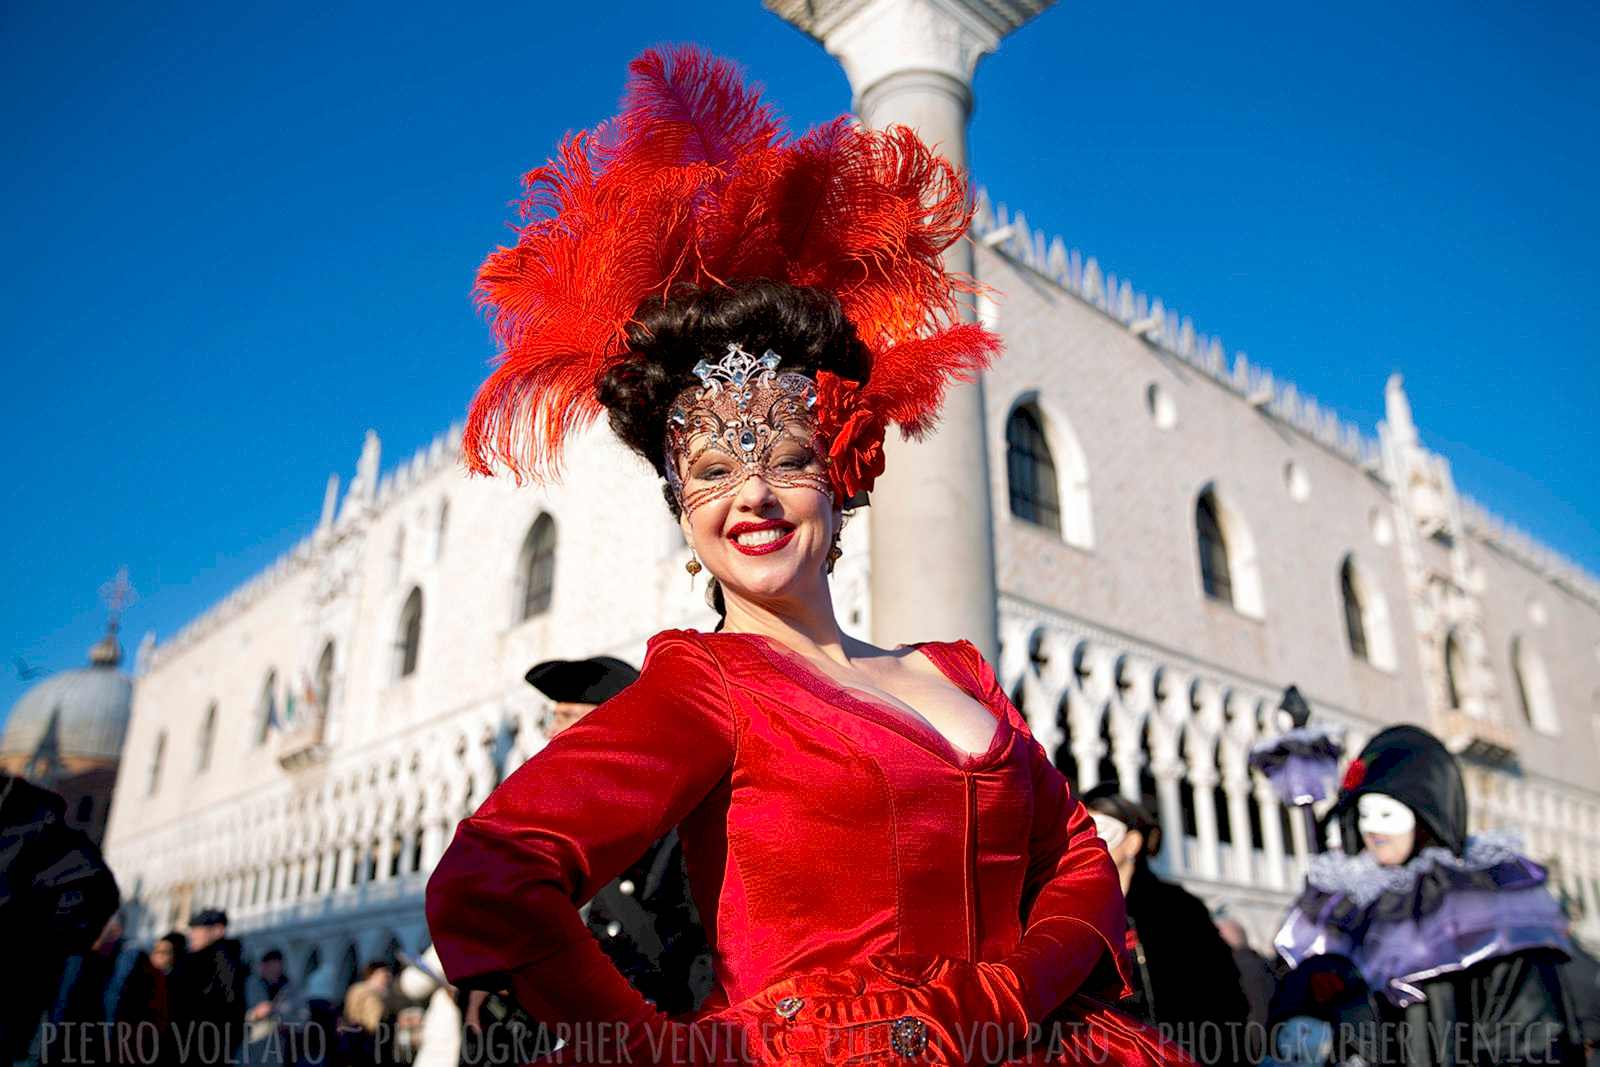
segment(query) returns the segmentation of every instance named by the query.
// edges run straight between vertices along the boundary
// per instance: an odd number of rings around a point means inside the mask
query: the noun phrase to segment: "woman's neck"
[[[724,631],[756,634],[770,638],[804,656],[827,658],[839,663],[848,663],[847,639],[838,624],[831,601],[831,592],[826,578],[820,576],[815,587],[780,601],[759,601],[743,597],[724,588],[726,610]]]

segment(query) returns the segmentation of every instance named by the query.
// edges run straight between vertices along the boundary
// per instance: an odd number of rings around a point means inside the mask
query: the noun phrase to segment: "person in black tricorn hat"
[[[1467,802],[1459,766],[1437,738],[1417,726],[1404,725],[1382,730],[1350,765],[1337,798],[1324,821],[1338,823],[1343,851],[1325,853],[1311,860],[1305,887],[1275,941],[1281,956],[1296,969],[1328,966],[1327,957],[1343,957],[1352,963],[1346,984],[1365,982],[1378,1021],[1403,1025],[1378,1028],[1376,1041],[1365,1045],[1363,1061],[1387,1064],[1580,1064],[1581,1050],[1559,973],[1569,947],[1559,906],[1548,890],[1545,870],[1522,855],[1516,835],[1504,831],[1467,834]],[[1279,1019],[1319,1014],[1284,1001],[1274,1007]],[[1315,988],[1289,978],[1284,987]]]
[[[689,892],[686,870],[676,830],[669,830],[636,862],[606,886],[582,909],[586,922],[616,966],[640,992],[663,1011],[673,1015],[695,1010],[711,988],[711,951]],[[544,727],[550,739],[579,722],[589,711],[617,694],[638,678],[638,671],[621,660],[605,655],[582,660],[550,660],[528,670],[525,680],[553,702]]]

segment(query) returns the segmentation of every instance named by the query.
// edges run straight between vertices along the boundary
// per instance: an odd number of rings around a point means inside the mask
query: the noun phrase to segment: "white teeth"
[[[736,535],[735,540],[737,544],[749,547],[759,546],[775,542],[786,536],[789,531],[777,528],[770,528],[762,530],[744,532]]]

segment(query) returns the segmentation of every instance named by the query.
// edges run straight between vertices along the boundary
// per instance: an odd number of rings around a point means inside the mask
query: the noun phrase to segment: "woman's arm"
[[[512,987],[522,1008],[547,1025],[598,1023],[625,1025],[612,1035],[635,1044],[666,1021],[615,969],[576,910],[679,821],[730,772],[736,742],[733,714],[719,665],[696,637],[674,632],[652,640],[640,680],[560,734],[498,787],[475,814],[462,821],[427,886],[427,922],[450,982],[470,988]]]
[[[1124,948],[1126,907],[1115,867],[1085,806],[1072,796],[1067,783],[1035,738],[1028,738],[1034,786],[1030,858],[1022,899],[1024,934],[1017,950],[1002,962],[1016,972],[1023,986],[1030,1021],[1037,1022],[1079,989],[1107,956],[1114,966],[1114,977],[1108,970],[1108,987],[1096,991],[1115,1001],[1132,994],[1131,973]]]

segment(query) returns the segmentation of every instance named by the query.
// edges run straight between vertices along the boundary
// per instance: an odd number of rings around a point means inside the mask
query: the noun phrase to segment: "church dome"
[[[91,649],[89,666],[58,672],[32,686],[12,707],[0,736],[0,756],[31,756],[47,741],[61,757],[119,759],[130,716],[133,680],[118,669],[122,657],[113,632]]]

